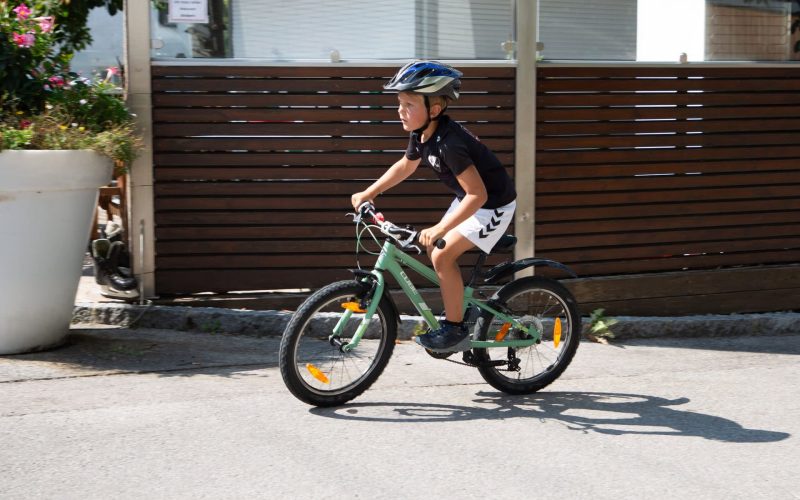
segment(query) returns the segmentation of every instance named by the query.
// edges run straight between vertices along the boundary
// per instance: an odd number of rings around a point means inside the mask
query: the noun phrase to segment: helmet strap
[[[437,121],[444,112],[446,108],[442,109],[436,117],[432,119],[430,116],[430,103],[428,95],[423,94],[424,101],[426,109],[426,121],[424,125],[417,129],[412,132],[416,133],[416,134],[421,137],[422,132],[430,125],[431,121]]]

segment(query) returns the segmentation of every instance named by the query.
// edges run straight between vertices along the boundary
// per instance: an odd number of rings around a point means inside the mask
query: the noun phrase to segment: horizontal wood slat
[[[198,94],[167,93],[154,95],[153,104],[158,107],[216,107],[245,106],[253,108],[265,108],[282,106],[297,107],[306,107],[310,106],[319,107],[364,106],[365,93],[341,94],[320,94],[312,93],[308,94],[286,93]],[[514,107],[513,94],[499,94],[475,93],[463,92],[459,99],[448,108],[451,112],[476,106],[481,107],[493,106],[502,107]],[[374,94],[370,93],[369,97],[371,106],[387,107],[396,110],[398,100],[396,95],[390,93]]]
[[[722,161],[686,162],[630,164],[569,165],[560,166],[539,166],[536,170],[537,180],[600,178],[627,178],[637,176],[655,175],[666,176],[682,174],[739,173],[752,172],[752,160],[728,160]],[[763,172],[769,172],[789,170],[794,171],[798,166],[794,159],[760,159],[759,163]]]
[[[290,124],[278,123],[228,123],[172,124],[155,124],[154,129],[155,135],[161,137],[208,136],[239,136],[243,135],[268,136],[324,136],[328,135],[336,137],[349,136],[365,138],[374,137],[388,137],[401,138],[407,141],[409,135],[403,131],[398,122],[392,123],[294,123]],[[513,123],[473,123],[468,126],[470,131],[482,137],[506,137],[513,133],[514,129]]]
[[[298,108],[268,108],[264,109],[238,108],[156,108],[153,112],[153,122],[192,123],[224,123],[232,121],[265,122],[285,122],[288,128],[295,120],[319,122],[378,121],[395,121],[400,126],[396,110],[385,108],[367,107],[353,108],[325,108],[318,109]],[[510,109],[461,109],[457,118],[468,122],[480,120],[509,121],[514,120],[514,112]]]
[[[270,78],[260,79],[238,78],[196,78],[178,79],[172,78],[154,79],[152,83],[153,92],[175,92],[188,90],[211,92],[293,92],[297,93],[322,92],[339,92],[352,93],[356,92],[375,93],[381,92],[382,86],[389,77],[385,79],[314,78]],[[467,80],[463,83],[474,83],[474,90],[502,93],[513,93],[515,84],[513,78],[497,78],[495,79],[477,79],[471,82]]]
[[[693,133],[740,132],[800,131],[800,119],[788,118],[761,117],[753,119],[725,120],[714,120],[710,119],[692,120],[665,119],[650,121],[635,120],[623,121],[588,121],[581,124],[580,133],[588,135],[617,135]],[[537,125],[537,132],[543,136],[571,135],[575,133],[575,124],[570,122],[542,122]]]
[[[537,165],[598,164],[632,162],[630,163],[720,160],[734,160],[749,159],[753,160],[791,158],[797,158],[800,154],[800,146],[779,146],[754,148],[744,147],[707,148],[638,149],[617,149],[613,150],[601,149],[596,150],[550,151],[541,151],[537,153]]]
[[[800,253],[800,124],[800,68],[639,67],[579,67],[543,65],[537,73],[536,255],[563,261],[583,276],[606,276],[796,262]]]
[[[537,210],[537,222],[545,226],[558,226],[573,221],[591,221],[618,220],[622,224],[631,224],[631,219],[664,216],[676,216],[688,214],[696,218],[705,218],[715,214],[726,214],[738,217],[744,214],[759,214],[770,211],[795,211],[800,210],[800,197],[797,198],[745,199],[726,201],[716,200],[678,203],[654,203],[637,206],[635,212],[631,211],[630,207],[622,204],[605,206],[565,207],[562,203],[548,208],[541,208]]]
[[[184,78],[215,77],[232,79],[239,78],[335,78],[365,79],[372,78],[389,79],[398,68],[394,66],[315,66],[167,66],[156,66],[152,67],[152,76],[177,79]],[[464,74],[464,80],[488,78],[514,78],[515,68],[509,64],[504,67],[492,67],[486,66],[474,67],[466,66],[458,68]]]
[[[152,74],[156,261],[156,290],[161,294],[300,288],[317,288],[333,280],[352,276],[344,269],[355,266],[355,228],[345,214],[351,210],[350,195],[364,188],[403,155],[409,139],[398,120],[397,97],[381,89],[398,68],[391,66],[332,66],[291,66],[154,66]],[[450,106],[447,114],[460,121],[490,147],[514,175],[514,144],[515,68],[501,63],[496,67],[465,67],[461,98]],[[414,177],[380,198],[379,206],[392,221],[421,228],[435,224],[453,198],[432,173],[421,169]],[[370,264],[375,257],[361,256],[362,265]],[[508,255],[491,256],[491,262],[500,262]]]
[[[349,269],[357,267],[355,255],[350,247],[349,251],[322,253],[283,253],[278,255],[265,253],[257,255],[245,253],[228,252],[223,254],[199,255],[157,255],[157,263],[171,269],[293,269],[299,268],[306,269],[316,268],[323,269],[334,267]],[[360,255],[358,261],[361,265],[367,267],[374,266],[377,256]],[[487,258],[487,265],[493,265],[507,260],[501,254]],[[474,262],[477,256],[466,255],[463,262]],[[414,282],[425,283],[424,279],[414,277]],[[235,254],[235,259],[230,257]]]
[[[776,92],[800,90],[800,82],[792,78],[783,78],[761,79],[752,77],[759,74],[757,70],[747,78],[732,78],[728,79],[716,78],[629,78],[582,78],[576,79],[558,78],[550,79],[541,74],[542,79],[539,83],[539,92],[546,92],[555,91],[562,92],[651,92],[655,91],[670,92],[719,92],[724,91],[733,92],[762,91],[767,90]],[[791,75],[797,69],[791,69],[786,72]],[[712,68],[707,68],[708,72],[714,72]]]
[[[555,94],[547,94],[540,96],[537,100],[537,106],[544,109],[559,106],[577,107],[620,106],[686,105],[730,105],[730,94],[709,92],[678,93],[676,90],[667,92],[625,93],[601,94],[594,92]],[[747,93],[741,92],[736,94],[738,103],[745,106],[762,105],[800,105],[800,94],[785,92],[757,92]]]
[[[285,153],[247,153],[243,152],[229,153],[156,153],[154,157],[156,168],[160,166],[210,166],[222,168],[233,166],[287,166],[344,165],[380,165],[385,167],[394,163],[398,158],[398,152],[387,153],[378,151],[365,152],[332,153],[325,152]],[[506,165],[513,164],[513,154],[501,152],[497,154],[498,159]]]
[[[667,147],[703,147],[726,146],[747,146],[794,145],[800,141],[800,132],[780,133],[761,133],[752,132],[732,134],[714,134],[702,133],[681,135],[673,134],[656,135],[646,134],[631,136],[613,136],[607,137],[601,136],[579,137],[549,137],[540,139],[537,144],[540,149],[606,148],[620,148]]]
[[[400,157],[404,154],[408,142],[407,138],[391,138],[369,137],[348,138],[334,137],[320,138],[306,137],[298,138],[276,137],[259,137],[246,139],[230,137],[218,138],[174,138],[156,139],[153,146],[162,152],[173,151],[207,151],[211,152],[245,150],[256,152],[267,151],[275,151],[280,152],[289,150],[302,151],[317,151],[321,150],[346,152],[363,148],[366,143],[370,148],[388,151],[395,150]],[[513,139],[490,138],[483,141],[489,146],[504,151],[513,150]]]

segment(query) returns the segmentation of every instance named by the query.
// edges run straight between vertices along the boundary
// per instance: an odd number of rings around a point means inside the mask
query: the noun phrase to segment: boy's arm
[[[459,224],[473,215],[485,204],[488,198],[485,185],[478,172],[475,166],[471,165],[456,177],[465,192],[465,196],[454,211],[442,218],[440,222],[434,226],[426,229],[421,232],[419,239],[422,244],[428,246],[433,244],[436,240],[445,236],[448,232]]]
[[[351,200],[353,207],[357,210],[360,205],[367,201],[372,202],[374,198],[398,184],[410,176],[416,170],[420,163],[420,159],[411,160],[404,156],[394,164],[377,180],[365,190],[352,195]]]

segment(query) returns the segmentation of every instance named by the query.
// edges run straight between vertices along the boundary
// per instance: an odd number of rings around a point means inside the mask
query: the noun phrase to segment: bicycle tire
[[[529,324],[537,324],[544,332],[540,343],[524,348],[515,349],[507,348],[474,349],[473,353],[479,364],[478,369],[485,381],[498,390],[510,394],[529,394],[542,389],[557,379],[571,362],[578,348],[581,332],[581,321],[576,301],[570,292],[557,281],[541,277],[525,277],[504,285],[491,300],[517,319]],[[483,311],[476,326],[479,340],[493,340],[503,328],[491,312]],[[489,362],[509,357],[513,354],[519,361],[519,371],[508,371],[508,367],[491,366]],[[514,332],[504,334],[508,338],[513,338]],[[556,330],[560,333],[556,341]]]
[[[279,355],[279,366],[285,385],[295,397],[311,405],[323,407],[340,405],[356,397],[369,388],[382,373],[393,351],[397,332],[397,319],[393,308],[385,298],[381,299],[367,332],[359,344],[353,351],[343,352],[329,340],[332,329],[343,313],[342,304],[360,301],[368,290],[364,283],[348,280],[333,283],[324,287],[308,297],[297,310],[288,324],[281,340]],[[355,311],[350,319],[340,337],[342,343],[348,343],[364,315]]]

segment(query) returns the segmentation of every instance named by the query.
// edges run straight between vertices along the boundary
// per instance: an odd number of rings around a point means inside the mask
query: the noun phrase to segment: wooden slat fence
[[[588,310],[601,304],[615,313],[648,314],[794,309],[800,305],[800,253],[800,68],[743,68],[703,66],[648,67],[637,66],[593,67],[543,65],[538,69],[535,246],[537,255],[562,261],[576,270],[581,277],[615,277],[611,279],[586,280],[574,288]],[[761,273],[737,271],[740,266],[782,266],[779,273],[772,267]]]
[[[156,291],[160,294],[313,288],[350,276],[346,269],[355,267],[355,228],[346,216],[350,195],[366,186],[404,153],[408,138],[397,119],[396,96],[380,92],[383,84],[397,67],[343,67],[331,66],[310,67],[153,66],[153,74],[156,252]],[[515,68],[511,67],[472,67],[466,67],[462,98],[450,110],[450,114],[482,138],[513,173]],[[379,207],[392,221],[421,227],[435,223],[452,198],[432,175],[421,168],[412,178],[379,199]],[[371,265],[375,258],[361,254],[361,265]],[[495,256],[492,262],[503,260],[508,256]]]

